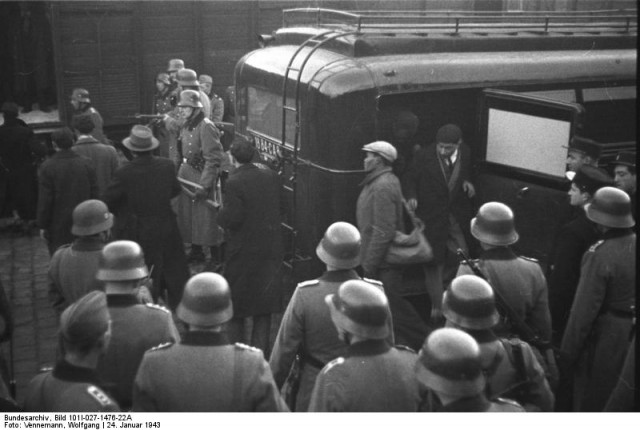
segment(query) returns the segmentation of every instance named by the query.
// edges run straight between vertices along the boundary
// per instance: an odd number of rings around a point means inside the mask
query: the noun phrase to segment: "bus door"
[[[514,246],[517,253],[538,259],[545,269],[554,238],[560,226],[570,219],[572,210],[568,202],[569,181],[565,177],[568,145],[582,118],[584,110],[580,104],[554,100],[547,98],[502,90],[486,89],[481,94],[478,125],[480,141],[476,183],[479,205],[489,201],[500,201],[512,208],[520,240]]]

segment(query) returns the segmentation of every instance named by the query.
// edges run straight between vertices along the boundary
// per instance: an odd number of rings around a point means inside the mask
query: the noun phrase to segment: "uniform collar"
[[[197,127],[204,119],[205,118],[204,111],[201,110],[198,114],[189,120],[186,124],[187,130],[191,131]]]
[[[492,249],[484,250],[481,255],[481,259],[486,260],[488,259],[493,260],[507,260],[516,259],[517,255],[507,246],[500,246]]]
[[[74,241],[71,248],[75,251],[99,251],[104,248],[104,244],[100,237],[90,236],[85,237],[77,237]]]
[[[127,307],[136,305],[140,304],[136,296],[131,294],[107,294],[107,307]]]
[[[460,399],[440,408],[437,412],[484,412],[490,408],[491,404],[484,395],[480,394],[476,396]]]
[[[226,345],[230,344],[226,333],[224,332],[191,331],[189,331],[183,335],[181,343],[185,345],[200,346],[219,346]]]
[[[354,279],[360,279],[360,278],[354,269],[345,269],[343,270],[325,271],[319,279],[319,280],[329,282],[341,282]]]
[[[370,339],[353,344],[349,345],[346,352],[345,357],[362,356],[372,356],[381,354],[389,351],[391,347],[386,339]]]
[[[71,382],[84,382],[99,385],[99,379],[94,369],[76,366],[71,364],[65,360],[62,360],[57,362],[53,370],[52,374],[55,378]]]

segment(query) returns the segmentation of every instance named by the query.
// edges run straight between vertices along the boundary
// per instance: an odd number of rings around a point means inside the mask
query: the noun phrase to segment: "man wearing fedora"
[[[72,214],[73,224],[70,232],[76,237],[72,243],[61,246],[54,254],[50,261],[48,273],[49,299],[53,307],[60,315],[65,308],[90,291],[102,289],[102,283],[95,279],[101,252],[105,244],[109,241],[111,228],[113,224],[113,216],[102,201],[93,199],[85,201],[76,206]]]
[[[541,340],[547,341],[551,340],[551,320],[548,300],[547,281],[537,260],[516,255],[509,246],[518,241],[519,236],[515,228],[513,211],[506,205],[498,202],[488,202],[481,206],[475,218],[471,219],[470,228],[471,234],[479,241],[482,249],[479,259],[474,261],[493,288],[497,290],[522,321],[526,323]],[[501,314],[501,322],[493,329],[499,337],[510,337],[516,333],[511,321]],[[464,261],[458,268],[457,276],[474,273]]]
[[[592,202],[586,206],[586,216],[596,224],[603,238],[590,247],[583,257],[580,278],[568,322],[562,339],[560,355],[561,369],[574,374],[574,411],[589,412],[602,411],[616,384],[625,359],[634,327],[636,291],[636,235],[631,228],[636,224],[631,214],[630,198],[625,192],[613,187],[604,187],[595,192]]]
[[[621,152],[616,155],[614,162],[613,160],[615,186],[628,194],[631,200],[631,208],[634,221],[636,218],[637,202],[636,195],[637,187],[636,164],[635,154],[631,152]]]
[[[189,276],[189,272],[181,236],[178,228],[175,214],[171,207],[171,199],[180,193],[180,186],[176,178],[174,165],[169,159],[151,155],[160,143],[153,137],[150,128],[140,125],[134,125],[129,136],[123,140],[123,145],[132,152],[134,158],[116,171],[113,179],[102,198],[116,216],[116,224],[113,232],[117,239],[133,240],[142,247],[147,265],[152,269],[153,286],[152,293],[156,301],[165,289],[168,294],[168,306],[174,310],[180,300],[183,287]]]

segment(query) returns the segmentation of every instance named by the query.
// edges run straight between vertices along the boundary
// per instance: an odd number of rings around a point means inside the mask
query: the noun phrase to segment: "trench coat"
[[[147,265],[154,268],[152,274],[154,299],[157,299],[158,288],[166,287],[169,295],[168,299],[170,308],[175,309],[181,298],[183,288],[190,275],[183,244],[177,224],[175,214],[171,207],[171,198],[180,193],[180,187],[176,178],[174,165],[170,160],[145,154],[126,163],[115,172],[113,180],[103,196],[104,201],[116,218],[113,232],[116,239],[134,240],[142,247]]]
[[[281,311],[283,306],[281,282],[278,277],[283,257],[281,231],[280,181],[277,173],[265,165],[257,163],[249,163],[240,166],[231,173],[226,183],[222,209],[217,220],[224,229],[227,243],[224,275],[229,283],[233,301],[234,317],[243,317],[275,313]]]
[[[72,148],[75,152],[92,160],[96,174],[98,191],[98,195],[102,195],[111,181],[112,177],[118,166],[118,156],[114,147],[104,144],[100,142],[92,136],[80,136]]]
[[[47,231],[50,255],[60,246],[72,242],[74,237],[71,233],[72,221],[72,212],[78,204],[86,200],[98,197],[98,193],[95,170],[91,160],[75,153],[70,148],[56,153],[42,164],[39,173],[39,189],[37,222],[39,227]]]

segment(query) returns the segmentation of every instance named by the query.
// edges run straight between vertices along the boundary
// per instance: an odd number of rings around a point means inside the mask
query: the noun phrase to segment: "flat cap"
[[[436,134],[436,142],[441,143],[458,144],[462,138],[462,131],[457,125],[453,124],[447,124],[439,128]]]
[[[106,294],[101,291],[91,291],[69,306],[62,314],[60,320],[60,330],[63,337],[67,342],[74,344],[80,344],[95,341],[98,339],[107,331],[110,319],[107,304]]]
[[[395,147],[391,144],[385,141],[377,141],[370,143],[363,146],[362,150],[366,152],[370,152],[375,153],[383,157],[388,161],[392,163],[396,160],[397,156],[397,151]]]

